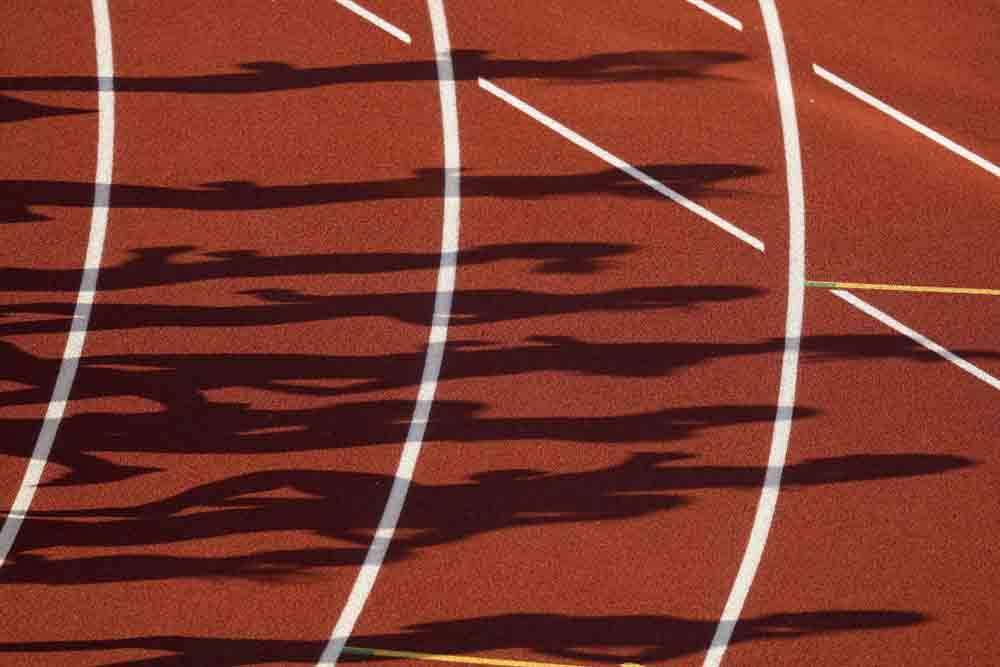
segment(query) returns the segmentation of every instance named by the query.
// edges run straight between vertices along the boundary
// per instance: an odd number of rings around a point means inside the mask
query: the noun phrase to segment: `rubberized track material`
[[[12,544],[0,570],[0,665],[195,665],[344,664],[701,665],[990,664],[1000,652],[992,621],[999,578],[997,388],[982,378],[1000,378],[998,247],[1000,74],[995,3],[880,2],[454,2],[431,0],[234,2],[13,1],[0,8],[7,39],[0,41],[0,238],[0,502]],[[395,527],[350,627],[340,625],[416,428],[422,444]],[[781,25],[801,149],[803,253],[796,252],[793,168],[769,10]],[[777,500],[754,573],[740,578],[762,491]],[[745,244],[695,211],[708,211],[760,243]],[[777,432],[788,434],[782,470],[768,461]],[[95,221],[107,223],[100,255],[88,250]],[[800,294],[802,334],[788,325]],[[744,580],[746,601],[727,607]],[[538,111],[526,114],[491,89]]]

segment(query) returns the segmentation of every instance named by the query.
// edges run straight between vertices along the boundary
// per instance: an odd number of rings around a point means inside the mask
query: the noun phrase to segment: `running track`
[[[111,3],[102,55],[101,1],[5,2],[0,87],[0,291],[0,425],[0,501],[6,512],[31,487],[30,511],[8,515],[4,535],[16,536],[0,572],[0,665],[202,665],[333,664],[341,645],[544,664],[989,665],[1000,652],[995,626],[1000,480],[998,399],[1000,298],[880,290],[849,292],[975,366],[975,376],[810,280],[998,289],[1000,7],[995,3],[886,2],[879,3],[718,0],[712,5],[742,23],[742,31],[688,2],[460,2],[364,0],[363,7],[407,33],[406,41],[334,1]],[[516,98],[760,242],[763,251],[671,200],[508,103]],[[838,76],[979,156],[977,165],[846,92],[817,71]],[[77,303],[92,228],[107,216],[92,311]],[[406,499],[377,577],[370,547],[388,498]],[[23,485],[44,425],[55,437],[39,485]],[[796,215],[794,129],[799,134],[805,217]],[[51,404],[60,372],[73,380],[61,420]],[[767,540],[757,569],[745,560],[752,527]],[[359,571],[374,576],[356,622]],[[762,489],[777,504],[772,524],[757,511]],[[779,84],[786,49],[795,108]],[[367,664],[434,664],[415,658],[364,658]],[[415,467],[408,487],[397,474],[404,451]],[[68,340],[84,345],[64,360]]]

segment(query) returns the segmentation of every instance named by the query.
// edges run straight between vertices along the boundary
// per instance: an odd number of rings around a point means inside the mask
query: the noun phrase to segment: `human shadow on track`
[[[49,459],[68,470],[61,476],[46,482],[47,486],[114,482],[157,470],[123,465],[99,457],[100,452],[142,452],[184,454],[258,454],[299,452],[403,443],[413,411],[413,401],[391,400],[341,404],[298,410],[254,409],[245,404],[209,402],[185,404],[179,399],[166,411],[143,413],[93,412],[65,417],[60,427],[59,442]],[[589,417],[558,416],[523,418],[500,418],[484,416],[488,406],[475,402],[441,401],[434,403],[434,427],[424,439],[469,442],[537,440],[580,443],[634,443],[685,440],[707,429],[736,424],[771,421],[775,410],[769,405],[711,405]],[[28,457],[40,424],[33,419],[9,419],[0,421],[5,437],[2,452],[10,456]],[[815,414],[809,408],[798,408],[797,418]]]
[[[659,81],[718,78],[710,72],[711,68],[746,60],[746,55],[729,51],[633,51],[596,54],[567,60],[548,60],[491,58],[489,50],[451,50],[456,80],[473,80],[479,77],[491,79],[546,79],[577,82],[610,83],[637,82],[647,84]],[[205,94],[244,94],[315,88],[332,85],[417,81],[438,81],[437,63],[433,60],[420,61],[365,63],[328,67],[300,67],[280,61],[259,61],[238,64],[239,72],[183,76],[138,77],[118,76],[113,79],[115,92],[163,92]],[[98,80],[92,76],[0,76],[0,90],[41,90],[96,91]]]
[[[548,656],[577,661],[619,664],[625,660],[647,664],[703,652],[709,644],[717,621],[650,615],[607,616],[575,616],[559,614],[519,613],[457,620],[417,624],[398,634],[358,636],[351,639],[351,645],[437,653],[466,653],[500,649],[522,649],[536,651]],[[879,609],[869,610],[835,610],[765,615],[741,619],[732,639],[732,645],[760,640],[779,640],[826,634],[896,628],[925,622],[928,618],[921,613]],[[343,662],[360,662],[366,659],[345,655]]]
[[[601,664],[621,664],[625,659],[646,664],[674,659],[706,651],[717,621],[663,615],[576,616],[559,614],[519,613],[416,624],[401,633],[352,637],[349,646],[458,655],[498,649],[520,649],[563,659]],[[157,654],[115,662],[116,667],[188,667],[192,665],[211,665],[215,667],[241,667],[264,664],[315,664],[327,644],[326,640],[289,640],[161,635],[112,639],[58,640],[0,643],[0,653],[24,654],[117,651],[141,651]],[[811,612],[794,612],[742,618],[731,641],[733,645],[762,641],[781,641],[813,636],[855,632],[870,632],[917,625],[929,619],[920,612],[885,609],[835,609]],[[386,657],[370,658],[343,654],[339,662],[391,661]]]
[[[418,624],[399,634],[358,636],[350,638],[351,645],[433,653],[469,653],[500,649],[520,649],[536,651],[548,656],[582,662],[619,664],[626,661],[648,664],[703,652],[709,644],[717,624],[715,620],[688,619],[672,616],[637,615],[617,616],[575,616],[559,614],[519,613]],[[732,645],[761,640],[786,640],[815,635],[897,628],[925,622],[928,618],[921,613],[881,609],[855,610],[837,610],[766,615],[741,619],[732,639]],[[361,662],[366,658],[344,655],[343,662]]]
[[[174,411],[207,408],[206,391],[239,388],[321,397],[339,396],[416,386],[425,355],[424,351],[379,355],[235,354],[176,354],[97,355],[81,358],[73,393],[76,400],[138,395]],[[570,337],[532,336],[523,344],[501,346],[479,341],[452,339],[440,375],[441,381],[547,373],[628,378],[664,377],[695,366],[727,358],[782,353],[785,339],[776,338],[744,343],[678,342],[596,343]],[[808,336],[800,342],[805,363],[840,360],[903,359],[926,363],[945,363],[942,358],[903,336],[877,335]],[[12,343],[0,342],[0,378],[25,387],[0,393],[0,406],[47,403],[52,380],[61,361],[33,356]],[[966,359],[999,359],[999,352],[963,348],[956,353]]]
[[[207,307],[203,306],[103,303],[95,311],[89,326],[90,331],[121,330],[155,327],[259,327],[362,317],[386,317],[410,324],[427,325],[436,294],[431,292],[313,295],[286,289],[257,289],[243,292],[265,303],[261,305]],[[455,292],[450,324],[454,327],[512,321],[540,317],[550,317],[573,313],[636,312],[675,308],[690,308],[702,303],[750,298],[761,294],[759,289],[734,285],[676,285],[672,286],[629,288],[596,293],[569,294],[507,289],[459,290]],[[0,318],[21,315],[46,315],[63,316],[44,320],[31,319],[0,324],[0,336],[51,333],[64,333],[69,330],[75,306],[71,303],[47,302],[0,306]]]
[[[320,275],[389,273],[438,269],[441,259],[440,253],[392,252],[296,254],[290,255],[265,255],[256,250],[216,250],[193,254],[197,247],[180,245],[137,248],[131,251],[131,258],[117,265],[103,267],[100,272],[100,292],[105,292],[215,280],[247,278],[269,278]],[[463,267],[512,261],[529,261],[535,263],[528,271],[546,274],[594,274],[609,266],[615,257],[635,252],[640,246],[628,244],[593,242],[541,242],[492,244],[459,250],[457,264]],[[50,269],[30,267],[0,267],[0,287],[4,291],[78,291],[82,272],[78,269]]]
[[[373,181],[352,181],[281,185],[262,185],[251,181],[231,180],[206,183],[190,188],[121,184],[110,184],[109,205],[113,208],[170,209],[208,211],[242,211],[279,209],[376,200],[440,198],[444,187],[444,170],[437,168],[416,169],[413,177]],[[555,196],[619,196],[663,199],[662,195],[617,169],[607,169],[594,172],[550,175],[462,175],[461,197],[497,197],[532,200]],[[31,206],[60,206],[92,208],[95,185],[89,182],[27,180],[2,180],[0,184],[0,222],[38,221],[45,218],[32,210]],[[741,192],[712,186],[714,182],[762,174],[764,170],[756,166],[724,163],[693,164],[646,164],[637,168],[687,197],[736,196]]]
[[[3,576],[5,583],[41,583],[59,585],[179,578],[262,578],[277,582],[305,577],[316,569],[360,564],[380,516],[378,511],[394,480],[391,476],[367,473],[295,469],[255,472],[205,484],[162,500],[135,506],[38,511],[30,517]],[[688,464],[695,455],[676,452],[637,452],[620,464],[603,469],[568,473],[521,469],[484,471],[462,483],[430,485],[412,482],[389,560],[405,559],[419,550],[468,539],[481,534],[532,526],[625,520],[671,510],[696,500],[681,493],[722,488],[758,492],[767,468],[760,466],[705,466]],[[974,465],[974,461],[956,456],[908,453],[887,455],[862,455],[812,459],[786,466],[783,484],[787,487],[824,485],[940,474]],[[248,534],[283,534],[284,546],[303,538],[314,545],[319,537],[346,541],[355,547],[286,549],[218,559],[129,553],[53,561],[34,551],[52,548],[123,549]]]
[[[423,363],[423,352],[365,356],[339,356],[287,354],[88,355],[81,359],[73,393],[75,401],[133,396],[162,406],[162,410],[135,414],[89,412],[65,417],[52,459],[69,470],[52,484],[75,484],[107,482],[152,472],[149,468],[127,466],[100,458],[99,452],[223,453],[242,454],[290,452],[399,443],[404,441],[413,404],[403,399],[348,402],[290,410],[264,409],[247,404],[212,402],[208,395],[235,389],[342,399],[351,395],[415,386]],[[547,373],[617,377],[663,377],[702,364],[731,357],[782,353],[784,340],[776,339],[745,343],[592,343],[572,338],[532,337],[523,345],[497,346],[455,339],[445,358],[441,381]],[[682,439],[710,426],[773,420],[773,407],[729,405],[678,407],[653,412],[597,416],[588,419],[565,417],[495,419],[483,415],[489,407],[475,402],[437,402],[430,437],[463,441],[536,439],[556,441],[630,443]],[[805,362],[883,358],[907,359],[923,363],[944,363],[941,358],[899,335],[806,337],[801,343]],[[0,378],[20,387],[0,393],[0,406],[47,404],[60,361],[35,356],[10,343],[0,343]],[[35,419],[1,421],[8,455],[28,457],[39,425]],[[959,349],[963,358],[998,357],[998,353]]]
[[[25,121],[40,118],[56,116],[87,114],[95,113],[94,110],[53,106],[28,101],[5,95],[0,95],[0,123]]]

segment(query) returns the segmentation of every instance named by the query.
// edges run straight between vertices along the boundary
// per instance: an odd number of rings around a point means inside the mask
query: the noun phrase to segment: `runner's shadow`
[[[181,578],[231,578],[293,581],[322,576],[323,568],[360,564],[394,479],[386,475],[336,471],[291,469],[249,473],[197,486],[177,495],[136,506],[36,511],[29,517],[4,575],[8,583],[74,584]],[[623,521],[671,510],[697,501],[686,492],[729,488],[757,493],[767,472],[764,466],[692,466],[694,455],[676,452],[636,452],[621,463],[602,469],[568,473],[521,469],[497,470],[475,474],[462,483],[426,484],[412,481],[397,536],[387,557],[390,561],[408,558],[418,551],[493,533],[527,527]],[[790,487],[887,480],[946,473],[974,465],[970,459],[945,455],[900,454],[848,456],[807,460],[786,466],[784,486]],[[302,548],[212,558],[122,554],[50,561],[40,552],[52,548],[122,549],[253,534],[282,536],[283,544],[306,543]],[[326,538],[352,546],[315,546]]]
[[[565,82],[590,83],[647,83],[685,79],[720,78],[711,71],[717,67],[746,60],[746,55],[729,51],[633,51],[598,54],[563,60],[494,58],[485,50],[452,50],[451,54],[457,80],[474,80],[479,77],[491,79],[546,79]],[[303,68],[280,61],[258,61],[239,64],[239,72],[186,76],[135,77],[119,75],[114,78],[113,87],[118,93],[163,92],[201,94],[244,94],[306,89],[336,85],[439,80],[435,60],[352,64],[344,66]],[[0,90],[40,90],[97,91],[97,78],[92,76],[0,76]]]
[[[77,401],[139,395],[177,415],[186,410],[205,410],[210,405],[205,396],[219,390],[246,389],[312,397],[342,397],[416,386],[419,381],[426,351],[420,350],[381,355],[315,355],[288,353],[91,355],[80,360],[72,394]],[[735,357],[780,354],[785,340],[777,338],[744,343],[668,342],[606,343],[556,336],[531,336],[523,344],[499,345],[485,341],[454,339],[449,342],[439,378],[442,382],[484,378],[556,373],[567,376],[598,376],[628,378],[664,377],[704,364]],[[840,360],[901,359],[924,363],[945,363],[941,357],[903,336],[889,335],[806,336],[800,344],[804,363],[820,363]],[[47,404],[61,360],[34,356],[15,345],[0,341],[0,378],[17,387],[0,393],[0,406]],[[965,359],[999,359],[1000,353],[976,349],[961,349],[956,352]],[[215,420],[234,414],[232,405],[211,418]]]
[[[512,649],[598,664],[621,664],[625,659],[647,663],[674,659],[706,651],[715,628],[715,621],[662,615],[578,616],[538,613],[517,613],[410,625],[404,633],[353,636],[349,646],[456,655],[499,649]],[[211,665],[215,667],[245,667],[264,664],[315,664],[328,644],[326,640],[255,639],[161,635],[118,639],[46,640],[0,643],[0,653],[27,654],[139,651],[155,654],[113,663],[118,667],[188,667],[192,665]],[[774,614],[742,618],[732,639],[734,645],[763,641],[778,642],[800,638],[858,632],[871,632],[914,626],[930,620],[924,613],[886,609],[837,609],[821,611]],[[340,662],[390,661],[386,657],[368,658],[344,653]]]
[[[561,614],[517,613],[457,620],[414,624],[401,633],[352,637],[350,645],[443,654],[465,654],[502,649],[520,649],[575,662],[618,665],[626,661],[644,664],[671,660],[705,651],[710,644],[716,625],[716,621],[666,616],[640,615],[605,616],[574,616]],[[817,635],[877,630],[912,626],[929,620],[924,614],[882,609],[865,610],[837,610],[776,614],[745,618],[737,625],[730,644],[735,645],[764,640],[781,641]],[[342,661],[365,662],[366,658],[344,654]]]
[[[435,292],[314,295],[287,289],[256,289],[243,292],[263,304],[231,306],[197,306],[132,303],[104,303],[95,309],[88,328],[92,331],[177,327],[202,328],[260,327],[363,317],[385,317],[409,324],[426,326],[433,311]],[[635,312],[694,307],[698,304],[751,298],[761,293],[758,289],[734,285],[677,285],[623,289],[597,293],[569,294],[508,289],[462,290],[455,291],[450,323],[454,327],[485,324],[576,313]],[[54,315],[46,319],[28,317],[0,324],[0,336],[69,332],[76,304],[64,302],[9,304],[0,308],[0,317]]]
[[[0,123],[25,121],[34,119],[57,116],[87,114],[94,113],[94,110],[52,106],[19,99],[11,96],[0,95]]]
[[[250,211],[305,207],[365,201],[441,198],[444,187],[444,170],[435,168],[416,169],[412,177],[373,181],[352,181],[283,185],[265,185],[243,180],[216,181],[189,188],[122,184],[110,184],[109,206],[113,208],[170,209],[204,211]],[[531,200],[559,196],[612,196],[660,199],[667,205],[675,206],[650,188],[617,169],[607,169],[596,172],[546,175],[464,175],[461,182],[461,197],[509,198]],[[13,223],[46,219],[32,210],[32,206],[58,206],[92,208],[94,199],[95,184],[87,182],[0,180],[0,221]],[[687,197],[738,196],[741,192],[712,186],[716,182],[758,175],[765,171],[755,165],[717,164],[655,164],[638,166],[644,172]]]
[[[413,411],[413,401],[389,400],[341,404],[296,410],[255,409],[243,404],[209,402],[200,397],[181,394],[164,411],[131,414],[91,412],[66,417],[60,425],[60,446],[53,449],[49,460],[66,469],[64,473],[47,481],[46,486],[107,483],[155,472],[156,468],[125,465],[103,458],[101,453],[130,452],[249,455],[313,451],[404,443]],[[773,406],[716,405],[589,417],[559,416],[527,418],[486,416],[484,404],[441,400],[434,405],[434,420],[424,440],[470,442],[538,440],[556,443],[647,443],[683,440],[710,429],[738,424],[773,421]],[[40,425],[33,419],[7,419],[0,422],[6,436],[2,450],[8,456],[29,457]],[[808,408],[798,408],[796,417],[806,417],[816,413]],[[149,385],[158,383],[155,377],[147,378]]]
[[[51,456],[68,471],[50,484],[74,484],[110,482],[156,471],[152,468],[115,463],[101,457],[101,452],[219,453],[242,454],[288,452],[401,443],[404,439],[414,406],[408,400],[342,402],[285,410],[211,401],[208,396],[235,390],[336,399],[415,386],[422,371],[424,350],[397,354],[342,356],[287,354],[86,355],[80,362],[73,391],[76,401],[134,396],[162,407],[159,411],[123,415],[90,411],[65,417],[60,428],[60,443]],[[440,375],[442,382],[480,378],[544,374],[620,377],[662,377],[724,358],[781,353],[785,341],[776,339],[745,343],[594,343],[567,337],[532,337],[522,345],[498,346],[472,340],[452,340]],[[638,443],[684,439],[712,426],[772,420],[774,415],[770,405],[682,407],[644,413],[597,415],[585,420],[569,416],[490,418],[486,405],[454,401],[436,404],[428,437],[471,442],[535,439],[554,442]],[[804,364],[842,359],[899,358],[925,363],[945,363],[941,358],[900,335],[807,337],[802,342]],[[10,343],[0,343],[0,379],[16,387],[0,394],[0,405],[46,405],[61,360],[37,357]],[[40,427],[36,419],[2,421],[7,455],[28,457]],[[998,358],[998,353],[959,349],[960,356]]]
[[[100,269],[100,291],[104,292],[205,281],[246,278],[270,278],[313,275],[368,274],[437,270],[441,260],[441,253],[399,252],[335,253],[281,255],[264,255],[256,250],[222,250],[203,252],[194,257],[195,246],[139,247],[132,250],[130,260]],[[637,251],[640,247],[629,244],[594,242],[540,242],[492,244],[460,250],[456,265],[463,267],[510,262],[532,262],[531,272],[550,274],[591,274],[599,272],[612,264],[614,258]],[[0,267],[0,283],[5,291],[78,291],[81,280],[81,270],[30,267]]]

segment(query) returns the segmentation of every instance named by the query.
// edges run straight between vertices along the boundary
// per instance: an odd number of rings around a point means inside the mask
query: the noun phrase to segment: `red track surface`
[[[344,604],[385,504],[419,386],[435,288],[442,219],[442,133],[431,30],[424,2],[369,0],[364,5],[412,34],[409,47],[333,3],[117,2],[112,3],[117,124],[111,213],[97,300],[72,397],[32,510],[1,573],[0,665],[314,665]],[[448,4],[462,147],[461,255],[448,346],[423,454],[388,558],[350,642],[358,646],[582,664],[701,664],[741,561],[765,471],[778,391],[788,279],[785,165],[771,60],[756,2],[715,2],[746,25],[739,33],[685,3],[509,2]],[[774,527],[725,665],[989,664],[1000,651],[994,626],[998,516],[998,392],[824,291],[808,291],[791,447]],[[816,62],[991,160],[1000,157],[998,5],[921,2],[780,4],[796,92],[807,200],[808,279],[998,288],[997,179],[814,76]],[[3,9],[0,205],[0,288],[3,292],[0,500],[10,508],[51,394],[73,310],[90,219],[97,129],[93,33],[89,2],[8,3]],[[857,293],[863,298],[992,374],[1000,375],[997,298]],[[764,255],[628,178],[477,87],[481,75],[766,242]]]

